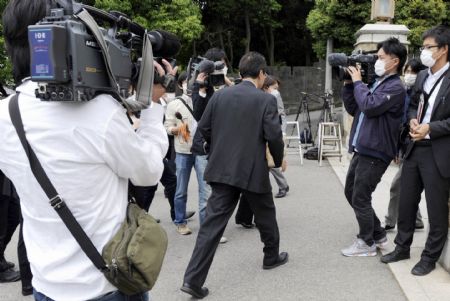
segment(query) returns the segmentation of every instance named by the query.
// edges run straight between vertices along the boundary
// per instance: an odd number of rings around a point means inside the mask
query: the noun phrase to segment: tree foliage
[[[366,23],[370,23],[370,15],[371,1],[347,0],[316,0],[314,9],[309,14],[307,21],[307,25],[314,39],[313,48],[319,57],[324,57],[326,52],[326,42],[328,38],[333,38],[336,52],[350,52],[353,48],[355,41],[354,33]],[[406,25],[411,31],[408,38],[411,44],[411,50],[414,51],[422,45],[421,36],[424,31],[429,28],[450,19],[447,8],[450,8],[450,1],[436,0],[430,0],[426,1],[418,0],[396,0],[394,23]]]
[[[336,52],[351,52],[355,39],[354,35],[357,30],[367,23],[370,17],[371,1],[333,0],[316,0],[314,9],[309,14],[306,22],[307,26],[311,32],[313,39],[313,48],[316,54],[320,57],[324,57],[326,53],[326,45],[327,39],[332,38],[334,41],[334,48]]]
[[[11,84],[13,83],[12,72],[12,67],[9,59],[6,52],[4,39],[3,35],[0,35],[0,83],[5,84]],[[0,0],[0,7],[1,11],[3,11],[8,1],[6,0]],[[2,24],[0,22],[0,32],[3,32]]]

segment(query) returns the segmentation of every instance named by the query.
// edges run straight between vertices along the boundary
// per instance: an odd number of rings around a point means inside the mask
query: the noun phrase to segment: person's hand
[[[419,125],[419,124],[418,120],[414,118],[415,119],[411,119],[409,124],[410,126],[410,131],[412,132],[416,131],[415,130]]]
[[[398,155],[396,157],[395,155],[394,162],[395,164],[399,165],[400,163],[400,159]]]
[[[196,79],[196,81],[200,83],[204,83],[207,77],[207,74],[203,72],[202,72],[200,73],[199,73]]]
[[[171,133],[175,136],[177,136],[178,135],[180,130],[179,127],[174,127],[171,129]]]
[[[281,171],[284,172],[287,170],[287,160],[285,159],[283,159],[281,167]]]
[[[232,86],[234,83],[226,76],[224,76],[226,86],[227,85],[228,86]]]
[[[411,138],[415,141],[419,141],[424,139],[430,132],[430,128],[429,124],[420,124],[412,131],[410,133]]]
[[[347,69],[347,70],[351,77],[353,82],[362,81],[362,77],[360,68],[358,66],[358,68],[353,66],[349,66]]]
[[[178,70],[178,66],[177,65],[174,69],[172,66],[167,60],[163,59],[162,58],[162,62],[164,66],[165,72],[168,76],[169,75],[175,76],[176,75]]]

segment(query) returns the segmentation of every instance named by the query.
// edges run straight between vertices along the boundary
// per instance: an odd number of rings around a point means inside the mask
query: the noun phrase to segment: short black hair
[[[391,55],[395,56],[400,59],[399,60],[399,64],[397,67],[397,71],[400,75],[406,61],[407,55],[407,51],[406,47],[402,44],[400,42],[397,38],[392,37],[390,38],[377,44],[377,50],[383,49],[383,50],[387,55]]]
[[[413,73],[417,74],[421,71],[427,68],[425,65],[423,65],[419,59],[414,58],[409,60],[408,61],[405,65],[404,69],[405,71],[410,67]]]
[[[10,0],[3,12],[2,20],[3,26],[3,35],[5,39],[6,48],[12,62],[13,68],[13,77],[17,85],[23,79],[30,76],[30,54],[28,38],[28,26],[35,24],[46,16],[47,11],[54,2],[51,0]]]
[[[240,61],[239,66],[239,72],[242,78],[257,78],[259,75],[261,70],[265,72],[266,72],[267,66],[266,60],[265,60],[264,56],[257,52],[249,52],[243,56]]]
[[[177,81],[177,84],[181,87],[183,83],[183,82],[187,80],[187,73],[188,72],[184,71],[183,72],[179,74]]]
[[[207,51],[204,55],[205,58],[214,62],[217,61],[221,61],[223,58],[226,62],[227,61],[227,57],[225,51],[219,48],[211,48],[207,50]]]
[[[449,50],[447,56],[447,61],[450,61],[450,28],[444,25],[439,25],[434,27],[433,27],[423,33],[422,38],[424,40],[428,38],[433,38],[436,42],[440,49],[446,45],[449,46]]]

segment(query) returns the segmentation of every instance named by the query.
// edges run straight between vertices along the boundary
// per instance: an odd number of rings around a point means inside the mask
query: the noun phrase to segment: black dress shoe
[[[181,288],[181,292],[182,291],[189,294],[195,298],[199,299],[203,299],[205,297],[209,294],[209,292],[208,288],[204,287],[199,287],[191,285],[185,282]]]
[[[186,211],[185,216],[185,218],[186,220],[191,218],[195,215],[195,211]]]
[[[407,259],[411,258],[410,257],[410,253],[411,252],[407,251],[400,250],[396,248],[393,252],[387,254],[381,257],[381,262],[386,263],[390,263],[399,261]]]
[[[419,276],[423,276],[428,274],[435,269],[435,263],[428,262],[426,261],[420,260],[413,268],[411,272],[414,275]]]
[[[0,283],[6,283],[19,281],[21,277],[20,278],[20,273],[17,271],[12,270],[14,269],[8,269],[8,270],[1,272],[0,273]]]
[[[4,257],[0,259],[0,271],[3,271],[14,268],[15,264],[11,262],[7,261],[6,260]]]
[[[416,230],[420,229],[424,229],[424,225],[423,222],[421,223],[417,223],[415,224],[415,228]]]
[[[389,231],[394,229],[395,228],[395,224],[394,226],[386,224],[384,228],[386,230],[384,231]]]
[[[244,222],[239,224],[241,225],[245,228],[248,229],[252,229],[255,225],[252,223],[246,223]]]
[[[272,269],[284,264],[288,261],[288,257],[289,257],[287,252],[283,252],[279,254],[278,257],[275,262],[271,263],[268,263],[264,262],[263,265],[263,269]]]
[[[287,192],[286,190],[282,189],[278,190],[280,191],[275,195],[275,198],[282,198],[286,196]]]
[[[33,293],[33,288],[31,284],[30,285],[22,286],[22,295],[25,296],[32,295]]]

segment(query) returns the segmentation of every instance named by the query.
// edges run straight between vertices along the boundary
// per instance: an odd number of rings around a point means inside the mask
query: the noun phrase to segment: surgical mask
[[[270,93],[277,98],[279,98],[277,97],[281,94],[280,93],[277,89],[273,89]]]
[[[404,78],[404,82],[407,87],[411,87],[414,86],[415,82],[416,82],[417,74],[405,74]]]
[[[437,61],[433,58],[433,54],[429,49],[425,49],[421,52],[420,59],[423,65],[430,68],[434,66],[436,62]]]
[[[380,77],[384,75],[386,71],[385,68],[385,62],[382,60],[378,59],[375,64],[375,71],[376,75]]]
[[[184,95],[185,93],[187,96],[187,84],[185,81],[182,85],[182,89]]]

